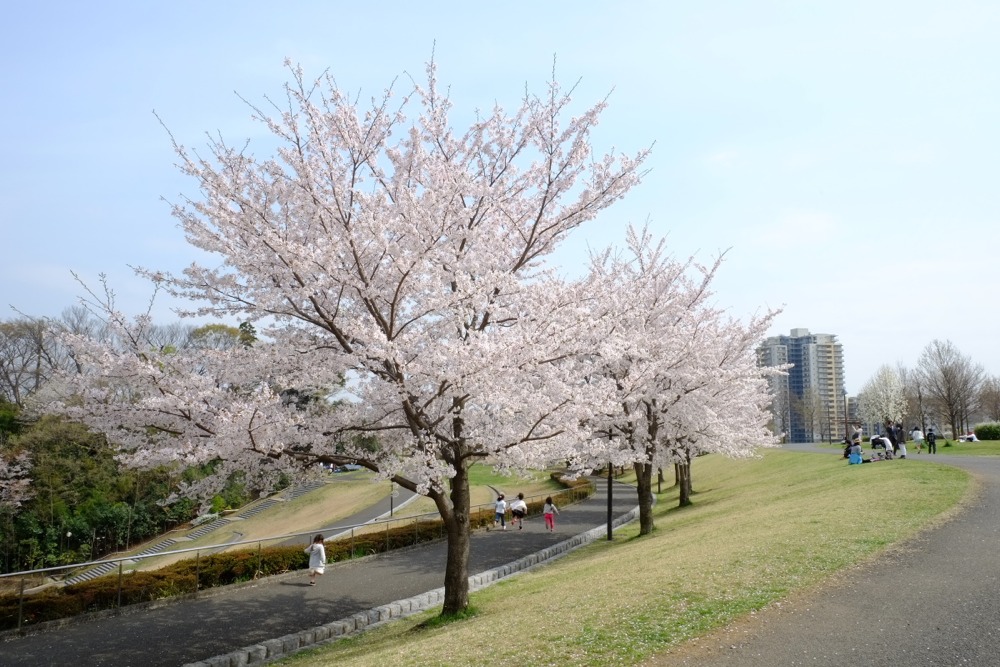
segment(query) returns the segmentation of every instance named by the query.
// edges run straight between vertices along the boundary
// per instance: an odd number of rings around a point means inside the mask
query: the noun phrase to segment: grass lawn
[[[940,439],[937,443],[937,449],[939,454],[943,454],[965,456],[996,456],[1000,455],[1000,441],[988,441],[968,442],[948,441],[950,446],[945,446]],[[908,445],[908,452],[910,448]]]
[[[639,538],[635,524],[622,529],[611,543],[600,541],[565,558],[472,595],[473,613],[466,619],[427,627],[421,624],[437,615],[429,612],[293,657],[279,664],[301,667],[368,665],[634,665],[799,590],[817,585],[839,570],[868,560],[894,543],[914,535],[951,510],[973,489],[971,478],[962,471],[921,458],[919,463],[849,466],[839,457],[776,450],[764,452],[761,459],[734,461],[714,456],[699,458],[693,466],[694,506],[678,510],[675,490],[664,490],[655,509],[656,530],[653,535]],[[873,497],[894,497],[891,506],[867,501]]]
[[[963,442],[952,440],[947,440],[939,438],[936,443],[939,454],[966,456],[1000,456],[1000,441],[991,441],[987,440],[975,442]],[[906,445],[909,458],[921,456],[917,452],[913,441],[908,441]],[[832,450],[843,449],[845,445],[841,443],[833,443],[831,444],[818,444],[818,446]],[[871,445],[866,441],[863,446],[866,453],[871,450]],[[922,453],[926,455],[926,442]]]
[[[335,475],[330,483],[290,501],[283,502],[248,519],[236,520],[193,541],[181,540],[172,549],[184,549],[221,544],[233,541],[246,541],[298,532],[317,530],[335,523],[377,502],[389,494],[389,483],[377,484],[372,482],[373,474],[365,470]],[[192,552],[145,559],[128,569],[157,569],[181,560],[193,558]],[[239,545],[233,549],[246,549],[248,545]],[[268,546],[276,543],[265,541],[263,545]],[[308,541],[308,537],[302,537],[303,545]]]
[[[566,488],[552,480],[548,471],[528,471],[527,477],[502,475],[494,472],[489,464],[477,463],[470,469],[471,501],[473,508],[482,505],[493,505],[496,498],[494,488],[505,494],[508,502],[515,497],[518,492],[523,493],[529,502],[535,497],[550,495]],[[396,517],[403,517],[430,514],[437,516],[436,506],[429,498],[420,497],[394,513]]]
[[[232,541],[248,541],[295,532],[313,531],[334,524],[377,502],[389,493],[390,483],[372,483],[373,474],[365,470],[333,475],[325,486],[290,501],[281,503],[248,519],[232,521],[226,526],[192,541],[181,540],[171,548],[184,549],[223,544]],[[470,479],[474,504],[491,504],[495,498],[493,488],[498,488],[512,498],[520,490],[529,499],[533,496],[549,494],[564,488],[551,479],[547,471],[532,471],[526,478],[497,475],[489,465],[477,464],[471,471]],[[184,559],[193,558],[191,552],[145,559],[134,565],[126,566],[126,570],[154,570]],[[394,513],[397,518],[428,514],[438,515],[436,508],[430,498],[420,497]],[[142,545],[127,553],[139,553],[146,545]],[[246,549],[246,544],[231,548]],[[383,526],[372,530],[384,530]]]

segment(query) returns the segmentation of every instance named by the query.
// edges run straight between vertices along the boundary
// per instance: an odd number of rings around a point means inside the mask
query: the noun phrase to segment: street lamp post
[[[844,409],[844,419],[845,433],[845,437],[849,437],[850,433],[848,421],[848,399],[846,389],[843,393]]]

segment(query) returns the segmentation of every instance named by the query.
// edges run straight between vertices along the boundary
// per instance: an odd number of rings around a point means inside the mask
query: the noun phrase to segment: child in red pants
[[[554,532],[555,527],[554,524],[554,516],[558,513],[558,509],[553,502],[551,497],[547,497],[543,509],[544,520],[546,527],[549,532]]]

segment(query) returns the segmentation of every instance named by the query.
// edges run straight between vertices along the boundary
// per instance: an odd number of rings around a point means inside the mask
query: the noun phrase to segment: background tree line
[[[66,310],[59,319],[47,320],[22,317],[0,322],[0,488],[8,488],[30,478],[30,492],[0,495],[0,570],[8,572],[89,560],[140,543],[194,517],[200,508],[196,500],[173,495],[178,484],[191,484],[212,472],[212,465],[185,468],[158,466],[148,470],[122,466],[104,435],[60,417],[39,413],[36,400],[60,368],[71,370],[76,361],[57,336],[62,331],[84,332],[98,339],[107,335],[104,324],[80,306]],[[218,324],[191,326],[172,324],[155,329],[153,334],[162,347],[223,349],[228,346],[252,344],[254,337],[252,326],[234,327]],[[252,495],[237,473],[212,501],[212,511],[243,505]]]
[[[989,375],[981,365],[960,351],[951,341],[935,339],[924,348],[915,366],[911,368],[901,365],[894,367],[884,365],[865,383],[858,395],[858,413],[868,424],[883,426],[892,423],[902,423],[906,432],[918,425],[923,432],[932,427],[940,434],[947,430],[951,437],[970,432],[979,423],[1000,421],[1000,378]]]

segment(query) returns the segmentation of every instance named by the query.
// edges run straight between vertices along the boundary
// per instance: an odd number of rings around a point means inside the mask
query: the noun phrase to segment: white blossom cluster
[[[858,412],[866,422],[872,424],[877,423],[890,425],[901,421],[907,409],[907,402],[904,383],[898,372],[887,365],[883,365],[876,372],[863,386],[858,395]]]

